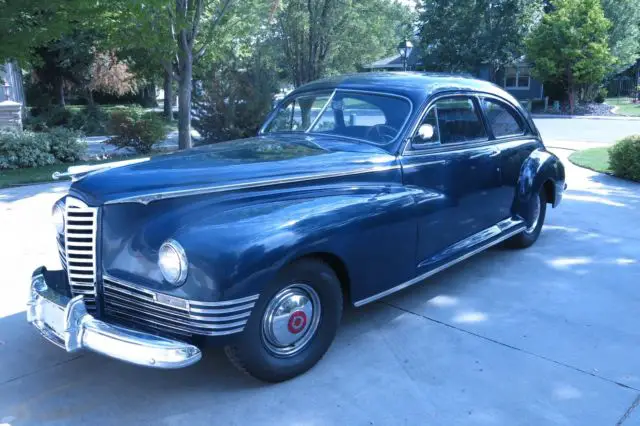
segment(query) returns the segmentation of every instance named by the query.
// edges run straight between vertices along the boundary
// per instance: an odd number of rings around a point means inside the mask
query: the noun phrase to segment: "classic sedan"
[[[548,205],[559,206],[565,187],[565,171],[558,158],[546,150],[532,120],[513,97],[492,83],[462,77],[413,73],[355,74],[317,81],[298,88],[277,105],[255,138],[202,146],[195,149],[104,166],[73,168],[61,175],[74,179],[68,194],[52,206],[62,269],[55,271],[41,267],[33,273],[27,319],[48,339],[68,351],[86,349],[146,367],[177,368],[197,363],[206,344],[221,345],[237,368],[259,379],[274,382],[289,379],[310,369],[326,353],[338,329],[344,304],[362,306],[406,288],[500,242],[519,249],[533,245],[540,233]]]

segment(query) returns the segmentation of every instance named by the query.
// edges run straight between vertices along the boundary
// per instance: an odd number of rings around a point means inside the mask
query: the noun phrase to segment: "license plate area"
[[[39,298],[37,305],[37,317],[35,324],[41,331],[43,335],[54,343],[58,345],[64,346],[65,316],[64,308],[59,305],[44,298]]]

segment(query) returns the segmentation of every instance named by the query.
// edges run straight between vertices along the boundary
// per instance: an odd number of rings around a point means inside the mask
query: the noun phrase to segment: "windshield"
[[[378,145],[385,145],[394,141],[404,126],[411,111],[411,104],[407,99],[389,95],[354,92],[336,90],[334,93],[328,92],[306,93],[289,99],[278,107],[271,120],[265,127],[263,133],[298,132],[330,134],[360,139]]]

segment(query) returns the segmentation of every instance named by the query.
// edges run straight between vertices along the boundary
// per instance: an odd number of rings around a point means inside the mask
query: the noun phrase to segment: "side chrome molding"
[[[268,179],[250,182],[246,182],[231,184],[210,186],[198,188],[169,191],[122,198],[107,201],[104,205],[124,203],[140,203],[145,205],[158,200],[188,196],[216,193],[264,187],[333,178],[377,172],[400,169],[400,165],[396,164],[385,165],[369,167],[343,172],[331,172],[289,177],[289,178]]]
[[[508,222],[512,225],[511,228],[505,229],[503,234],[494,240],[482,244],[475,249],[438,267],[428,271],[401,284],[379,293],[373,295],[364,299],[354,302],[355,307],[359,307],[375,301],[420,282],[438,273],[483,251],[506,240],[507,239],[524,231],[525,225],[523,220],[516,221],[508,219],[495,226],[501,227],[501,224]],[[470,237],[474,239],[475,235]],[[486,232],[481,230],[481,233]]]

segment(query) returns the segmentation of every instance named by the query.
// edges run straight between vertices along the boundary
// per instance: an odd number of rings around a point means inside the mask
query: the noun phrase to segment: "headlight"
[[[65,229],[64,210],[64,205],[61,199],[55,203],[52,209],[52,220],[58,234],[62,235]]]
[[[159,253],[158,265],[166,281],[176,286],[183,284],[187,277],[188,263],[185,251],[177,241],[173,240],[168,240],[161,245]]]

